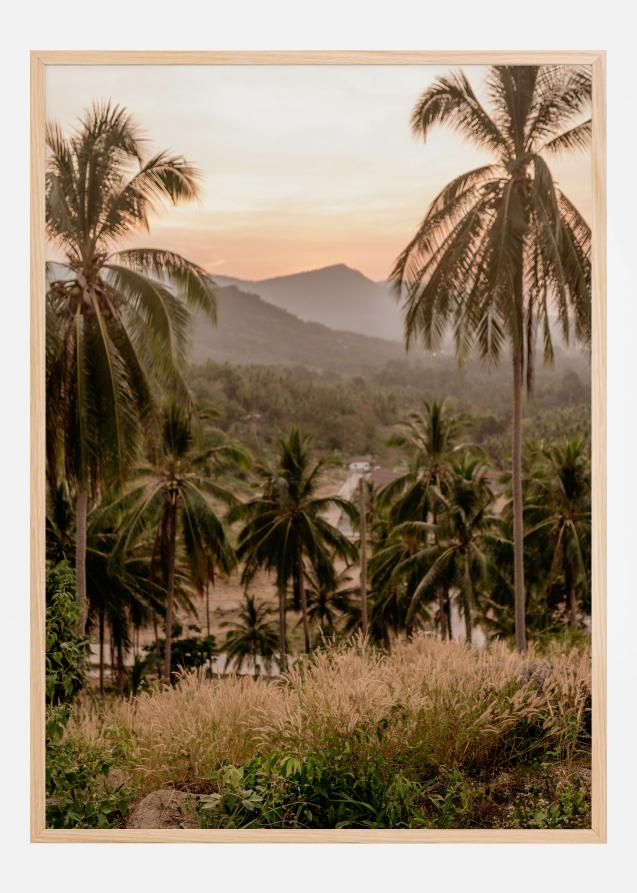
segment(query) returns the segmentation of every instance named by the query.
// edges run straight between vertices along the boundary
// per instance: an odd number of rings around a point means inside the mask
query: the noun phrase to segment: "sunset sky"
[[[129,108],[149,137],[148,150],[169,149],[186,157],[204,173],[201,202],[168,209],[153,220],[151,234],[142,233],[136,243],[177,250],[210,271],[254,280],[343,262],[373,279],[387,278],[396,256],[410,237],[433,197],[450,178],[490,159],[444,127],[435,129],[426,145],[412,137],[409,127],[410,112],[420,93],[445,69],[425,66],[47,66],[46,117],[69,129],[79,114],[95,100],[110,99]],[[590,155],[580,154],[551,165],[557,181],[589,220],[592,211]],[[485,69],[466,66],[465,70],[478,91]]]

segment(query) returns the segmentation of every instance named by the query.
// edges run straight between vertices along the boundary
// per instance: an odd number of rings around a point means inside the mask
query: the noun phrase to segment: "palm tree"
[[[522,421],[524,381],[529,392],[533,382],[536,333],[541,328],[545,363],[553,358],[551,308],[555,308],[564,339],[568,342],[573,326],[576,339],[590,341],[591,299],[590,228],[573,204],[554,181],[546,158],[568,150],[584,148],[590,144],[591,122],[581,120],[591,101],[591,72],[586,66],[493,66],[485,80],[491,113],[482,106],[463,72],[440,77],[421,95],[411,119],[413,133],[426,139],[435,123],[443,123],[461,132],[470,142],[494,154],[495,162],[461,174],[435,197],[416,233],[397,260],[391,278],[403,304],[406,344],[420,337],[427,349],[436,349],[448,325],[452,324],[457,356],[462,363],[475,343],[482,358],[497,363],[505,340],[510,343],[513,372],[512,455],[514,514],[514,574],[516,643],[519,650],[526,650],[522,480]]]
[[[591,511],[590,494],[590,470],[582,439],[578,438],[561,446],[543,449],[536,458],[530,485],[529,499],[526,510],[532,525],[527,532],[528,539],[540,532],[552,554],[551,568],[546,588],[550,588],[558,572],[562,571],[571,627],[576,627],[578,614],[578,588],[588,591],[590,584],[589,564],[587,558],[590,546]]]
[[[68,490],[64,481],[57,483],[52,487],[49,480],[47,488],[46,523],[46,556],[52,567],[63,561],[72,562],[74,539],[74,520],[72,506],[69,500]]]
[[[68,481],[75,488],[77,598],[86,617],[86,523],[89,500],[95,497],[101,481],[127,469],[134,462],[140,434],[148,432],[156,421],[156,385],[168,381],[180,383],[177,370],[184,353],[189,315],[186,304],[198,306],[215,319],[215,293],[211,282],[200,267],[169,251],[146,248],[118,250],[116,245],[138,228],[149,229],[149,217],[166,200],[174,204],[196,198],[198,173],[184,158],[161,151],[143,160],[143,139],[133,119],[123,108],[105,103],[88,111],[73,134],[66,137],[55,123],[47,125],[46,224],[48,238],[65,260],[47,265],[46,357],[47,361],[47,455],[51,466],[63,461]]]
[[[469,423],[467,419],[450,413],[444,400],[424,403],[424,412],[412,412],[389,439],[387,444],[402,449],[410,462],[407,472],[385,487],[379,495],[389,503],[389,521],[395,526],[411,521],[431,521],[435,526],[436,518],[436,493],[451,474],[451,460],[454,452],[461,448],[457,441],[460,430]],[[444,587],[439,585],[437,595],[441,638],[451,637],[451,616],[448,592],[446,598]],[[392,545],[395,559],[400,552],[395,549],[400,541],[399,537]]]
[[[429,524],[423,530],[420,522],[406,522],[391,529],[384,543],[374,553],[370,562],[371,595],[370,600],[370,626],[372,638],[379,639],[388,651],[390,646],[390,632],[395,635],[400,633],[411,634],[419,621],[423,619],[426,608],[424,599],[420,600],[417,611],[409,611],[413,594],[422,576],[419,566],[411,564],[411,559],[420,554],[425,547],[431,529]]]
[[[259,674],[259,667],[258,658],[261,658],[267,671],[271,668],[273,657],[277,649],[278,637],[276,626],[270,619],[272,612],[272,608],[264,602],[257,602],[255,597],[246,593],[244,605],[240,609],[238,619],[231,630],[227,634],[223,648],[226,653],[228,666],[234,665],[239,673],[247,656],[253,660],[254,674],[255,679]],[[231,625],[225,622],[223,626]]]
[[[203,448],[196,440],[191,412],[180,404],[170,403],[164,408],[161,428],[162,432],[159,454],[154,463],[138,469],[130,490],[121,501],[129,515],[119,547],[125,550],[143,525],[154,524],[158,532],[166,593],[165,626],[164,678],[170,682],[173,616],[178,538],[183,544],[188,556],[203,555],[212,563],[229,571],[234,564],[234,554],[224,525],[215,504],[235,505],[236,500],[230,491],[210,477],[211,468],[218,462],[232,461],[240,465],[247,462],[246,454],[240,449],[228,443]]]
[[[353,596],[360,592],[360,587],[351,585],[352,579],[348,572],[348,568],[338,572],[331,561],[328,566],[318,572],[313,568],[308,568],[305,575],[306,585],[307,609],[308,620],[310,627],[317,627],[322,634],[330,636],[334,635],[340,619],[349,612]]]
[[[238,536],[237,556],[244,561],[243,582],[249,584],[260,567],[275,572],[279,604],[280,663],[283,672],[287,667],[286,619],[286,592],[289,581],[293,580],[299,588],[304,636],[305,651],[309,653],[310,641],[305,582],[306,563],[318,573],[336,558],[351,561],[355,560],[356,549],[343,534],[325,518],[325,514],[332,508],[338,508],[355,522],[357,517],[356,509],[350,502],[337,496],[319,497],[317,491],[323,466],[322,460],[312,461],[309,450],[309,439],[293,426],[285,439],[279,441],[279,457],[275,469],[263,469],[264,483],[262,494],[238,507],[231,515],[232,520],[244,520],[244,526]]]
[[[434,544],[427,543],[422,549],[404,560],[396,569],[397,575],[412,574],[420,570],[421,578],[412,595],[407,615],[408,621],[418,609],[423,599],[435,589],[442,576],[460,591],[467,642],[472,643],[474,587],[473,578],[486,580],[488,561],[485,546],[494,533],[495,518],[488,513],[493,501],[493,496],[486,479],[486,466],[479,457],[466,452],[454,459],[452,476],[437,493],[441,508],[437,525],[407,522],[396,531],[414,535],[421,531],[426,535],[432,530],[436,536]]]
[[[411,412],[405,421],[399,424],[395,432],[388,440],[388,445],[399,448],[405,453],[409,463],[407,472],[388,484],[380,493],[381,498],[390,503],[390,518],[394,525],[409,520],[427,520],[428,514],[433,512],[433,488],[439,487],[449,472],[449,461],[454,450],[458,448],[457,439],[461,427],[465,420],[450,413],[444,401],[433,401],[424,403],[424,412]]]

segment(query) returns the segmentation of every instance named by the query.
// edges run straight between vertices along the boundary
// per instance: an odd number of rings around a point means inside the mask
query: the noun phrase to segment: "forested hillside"
[[[203,362],[209,359],[239,363],[288,365],[301,364],[313,369],[329,369],[346,374],[363,374],[385,362],[405,356],[404,347],[398,342],[368,337],[348,331],[337,331],[315,322],[306,322],[289,312],[264,301],[258,295],[245,292],[234,286],[218,288],[218,325],[214,328],[202,313],[193,317],[191,358],[196,362]]]
[[[218,425],[248,445],[257,455],[266,454],[293,423],[312,435],[317,450],[338,453],[372,453],[379,461],[392,459],[386,441],[391,430],[409,411],[429,400],[446,397],[457,410],[470,416],[466,439],[482,445],[496,461],[502,462],[510,450],[510,427],[511,413],[507,367],[488,369],[475,360],[458,370],[454,358],[421,354],[413,359],[394,360],[378,365],[366,375],[348,375],[313,370],[304,365],[235,365],[212,362],[191,367],[188,376],[198,403],[216,407],[220,414]],[[547,371],[539,367],[533,399],[529,401],[525,429],[525,438],[548,440],[590,435],[590,371],[586,353],[575,355],[558,354],[555,367]]]

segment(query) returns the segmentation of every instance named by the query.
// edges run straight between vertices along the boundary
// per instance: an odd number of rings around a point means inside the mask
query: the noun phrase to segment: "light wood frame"
[[[436,51],[241,52],[33,51],[31,55],[31,409],[31,445],[30,634],[31,656],[30,668],[31,842],[210,843],[605,843],[607,822],[606,749],[606,321],[606,139],[605,51],[502,52]],[[135,830],[62,830],[45,828],[45,706],[44,681],[45,653],[45,446],[44,423],[45,377],[45,280],[44,172],[45,66],[52,65],[486,65],[493,64],[584,64],[593,66],[592,118],[593,124],[592,173],[593,197],[592,238],[592,509],[593,513],[592,582],[592,828],[579,830],[264,830],[181,830],[177,829]]]

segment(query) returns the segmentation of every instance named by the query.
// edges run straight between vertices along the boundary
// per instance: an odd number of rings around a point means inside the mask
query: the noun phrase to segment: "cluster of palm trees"
[[[412,116],[413,132],[426,139],[435,124],[447,124],[494,155],[494,163],[458,176],[439,193],[394,268],[392,278],[404,309],[406,343],[418,340],[432,350],[450,325],[460,362],[475,345],[483,358],[496,363],[508,342],[513,372],[511,505],[497,515],[484,456],[457,438],[463,424],[437,402],[409,418],[393,442],[404,451],[409,470],[383,492],[369,491],[362,514],[349,501],[320,495],[322,463],[312,458],[307,438],[294,427],[279,444],[279,454],[269,468],[258,468],[258,495],[240,499],[233,484],[238,470],[250,464],[246,451],[223,436],[193,404],[183,375],[191,308],[199,308],[215,322],[215,288],[203,269],[172,251],[120,246],[164,206],[196,198],[200,174],[182,157],[161,151],[146,158],[142,134],[126,110],[108,103],[94,106],[67,137],[54,124],[47,127],[46,227],[58,260],[47,264],[46,343],[47,547],[50,560],[74,559],[82,626],[97,624],[102,656],[107,625],[120,676],[124,675],[124,655],[135,629],[163,618],[165,629],[163,674],[170,679],[174,604],[208,592],[216,577],[239,568],[247,589],[260,569],[274,575],[278,597],[278,663],[287,668],[288,590],[301,623],[305,650],[312,648],[313,630],[328,635],[360,627],[388,646],[392,635],[413,630],[435,605],[441,635],[450,635],[450,600],[459,598],[469,640],[472,634],[474,605],[482,599],[484,621],[505,628],[512,590],[517,648],[526,649],[526,622],[538,590],[548,610],[554,591],[565,589],[572,624],[587,584],[588,471],[582,443],[529,452],[525,476],[522,436],[523,390],[532,388],[536,337],[540,330],[546,362],[551,360],[555,318],[564,338],[590,339],[590,228],[553,179],[546,157],[589,144],[591,76],[588,67],[548,66],[493,66],[486,79],[487,112],[462,72],[438,78],[419,99]],[[271,662],[275,639],[267,609],[248,594],[239,626],[228,634],[229,657],[239,663],[244,652]],[[326,518],[330,508],[337,508],[362,528],[363,587],[354,585],[349,570],[359,559],[359,549]],[[551,556],[547,576],[524,566],[526,548]]]
[[[372,634],[389,645],[388,631],[409,633],[417,626],[436,624],[442,639],[452,636],[451,616],[453,602],[464,619],[466,641],[471,642],[476,621],[488,632],[509,635],[514,633],[511,610],[514,599],[513,501],[509,475],[491,471],[481,450],[458,439],[463,420],[449,415],[443,403],[431,403],[422,414],[413,414],[395,442],[406,444],[411,461],[408,472],[381,490],[370,494],[370,525],[373,554],[370,563],[370,614]],[[590,466],[587,451],[581,439],[557,447],[527,443],[523,484],[523,501],[526,536],[525,551],[530,572],[528,586],[534,634],[550,628],[559,606],[568,603],[570,625],[576,629],[581,621],[580,607],[590,598]]]
[[[483,359],[497,363],[506,342],[509,346],[512,365],[512,473],[516,643],[519,650],[526,650],[522,449],[523,390],[532,390],[536,339],[540,331],[545,362],[553,360],[553,311],[566,343],[573,336],[585,343],[590,341],[591,297],[590,226],[554,180],[546,158],[590,145],[591,70],[589,66],[546,65],[538,66],[492,66],[484,83],[490,109],[484,107],[463,71],[438,78],[421,96],[412,113],[412,132],[426,140],[435,124],[445,124],[494,157],[494,162],[462,174],[445,186],[431,204],[415,235],[396,261],[392,278],[404,308],[406,343],[420,339],[428,349],[435,349],[447,328],[451,326],[460,363],[475,346]]]

